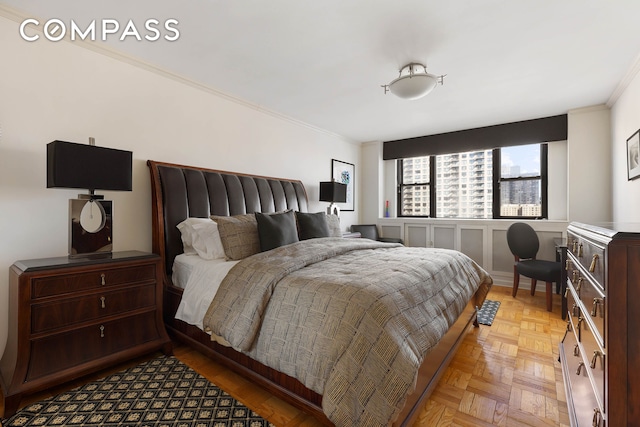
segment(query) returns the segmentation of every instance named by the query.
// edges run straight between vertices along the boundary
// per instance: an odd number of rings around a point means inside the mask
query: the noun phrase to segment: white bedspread
[[[202,321],[206,312],[218,289],[220,284],[229,271],[238,261],[226,261],[221,259],[211,260],[206,260],[197,256],[187,255],[179,255],[174,263],[174,275],[178,275],[178,280],[183,284],[184,288],[183,297],[176,313],[176,318],[204,330]]]

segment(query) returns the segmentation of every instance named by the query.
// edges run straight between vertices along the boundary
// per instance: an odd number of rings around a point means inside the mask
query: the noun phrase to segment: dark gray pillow
[[[326,218],[326,214],[324,212],[312,213],[295,212],[298,228],[298,236],[300,240],[325,237],[330,237],[329,229]]]
[[[269,250],[285,245],[297,242],[299,241],[296,226],[295,216],[293,211],[288,211],[283,213],[269,214],[255,213],[258,227],[258,231],[260,242],[260,247],[263,252]]]

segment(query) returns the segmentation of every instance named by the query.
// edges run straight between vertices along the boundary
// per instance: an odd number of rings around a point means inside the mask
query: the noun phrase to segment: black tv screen
[[[47,188],[76,188],[92,190],[109,190],[132,191],[132,152],[128,151],[56,140],[47,144]]]

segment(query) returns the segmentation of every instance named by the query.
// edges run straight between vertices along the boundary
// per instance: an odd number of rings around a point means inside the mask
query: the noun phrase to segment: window
[[[499,196],[494,201],[498,213],[497,218],[547,218],[546,205],[546,194],[547,144],[533,144],[505,148],[496,150],[496,157],[499,170],[493,173],[499,177],[497,181]]]
[[[431,216],[431,187],[430,183],[432,179],[431,172],[432,170],[430,157],[418,157],[410,159],[405,159],[401,160],[403,166],[398,170],[402,171],[398,181],[403,183],[400,190],[399,195],[400,200],[398,206],[402,216]]]
[[[411,158],[399,160],[399,191],[398,216],[417,216],[445,218],[533,218],[546,217],[546,144],[533,144],[524,146],[506,147],[498,149]]]

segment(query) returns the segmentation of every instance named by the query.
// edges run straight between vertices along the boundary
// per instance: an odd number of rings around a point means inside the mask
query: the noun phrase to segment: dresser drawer
[[[155,306],[156,287],[155,283],[141,285],[113,291],[96,293],[77,298],[68,298],[40,304],[33,304],[31,313],[32,317],[31,322],[32,333],[40,333],[54,330],[58,328],[72,326],[79,323],[148,307]]]
[[[150,311],[145,313],[122,318],[108,322],[92,324],[72,331],[51,335],[31,341],[31,358],[29,362],[26,381],[30,381],[71,368],[78,369],[80,365],[160,338],[156,325],[156,311]]]
[[[603,412],[598,402],[587,371],[589,367],[585,365],[576,336],[572,331],[568,331],[561,345],[561,358],[563,365],[563,372],[566,388],[570,390],[567,396],[571,400],[570,412],[579,426],[591,426],[596,408],[601,413]],[[577,425],[572,422],[571,425]]]
[[[83,291],[119,285],[146,281],[155,280],[156,270],[156,266],[153,262],[152,264],[142,265],[120,268],[112,268],[106,267],[92,271],[80,273],[58,274],[57,275],[38,277],[32,281],[32,298],[38,298],[61,295]]]
[[[605,355],[593,331],[592,331],[588,322],[583,322],[584,327],[582,336],[580,338],[583,349],[583,358],[589,369],[593,378],[593,386],[601,402],[604,402],[605,392]]]
[[[595,286],[593,283],[588,280],[583,280],[579,290],[579,294],[584,310],[583,316],[590,319],[595,328],[594,333],[598,339],[601,346],[604,346],[605,340],[605,325],[604,321],[606,314],[606,304],[605,297],[600,288]]]
[[[606,284],[605,265],[606,248],[598,243],[588,240],[581,236],[577,236],[570,232],[568,234],[568,250],[570,253],[570,258],[572,262],[579,264],[583,267],[585,274],[591,276],[593,282],[597,283],[600,288],[605,289]]]
[[[575,333],[579,341],[580,336],[579,323],[582,317],[582,313],[581,306],[576,300],[573,289],[569,288],[567,294],[568,321],[571,326],[571,330],[575,331]]]

